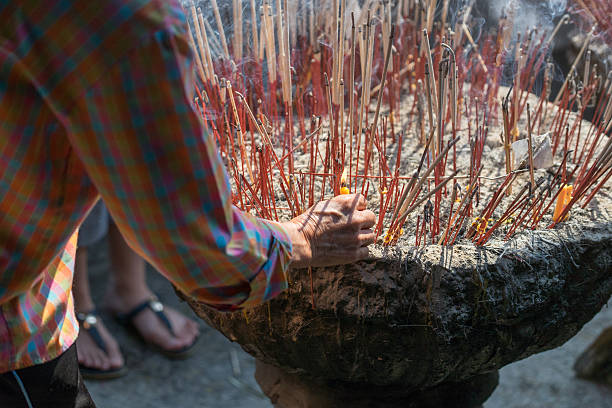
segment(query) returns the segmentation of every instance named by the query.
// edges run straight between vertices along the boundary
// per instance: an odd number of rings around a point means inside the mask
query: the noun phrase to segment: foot
[[[135,316],[132,320],[133,325],[146,342],[165,350],[172,351],[177,351],[185,348],[193,344],[199,334],[198,324],[170,307],[165,306],[164,311],[173,328],[174,334],[172,334],[155,313],[147,307]],[[106,305],[113,314],[118,315],[127,313],[138,305],[154,296],[148,289],[139,294],[122,294],[120,290],[111,290],[107,291],[106,300]]]
[[[116,341],[108,331],[104,325],[101,319],[97,318],[95,325],[106,348],[106,352],[97,345],[89,331],[82,327],[76,340],[78,361],[81,366],[91,369],[100,371],[117,370],[124,366],[124,360]]]

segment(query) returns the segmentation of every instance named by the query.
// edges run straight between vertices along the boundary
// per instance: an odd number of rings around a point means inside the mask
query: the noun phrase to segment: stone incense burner
[[[480,63],[475,56],[476,44],[466,49],[470,8],[465,10],[463,44],[457,44],[452,58],[436,44],[428,57],[421,58],[447,31],[412,29],[421,18],[420,8],[413,7],[414,15],[390,29],[386,54],[359,46],[357,85],[340,62],[351,60],[342,47],[309,47],[303,35],[289,61],[280,59],[279,72],[293,70],[276,83],[290,99],[269,92],[270,84],[249,88],[265,70],[253,56],[217,66],[217,73],[231,78],[221,84],[206,87],[208,117],[232,175],[233,189],[251,200],[250,206],[233,202],[257,216],[272,217],[264,202],[275,202],[282,215],[275,218],[286,222],[296,200],[313,206],[316,198],[339,194],[342,170],[349,170],[349,191],[366,193],[369,206],[389,228],[395,203],[385,210],[383,196],[398,198],[399,189],[393,192],[385,174],[396,174],[396,185],[410,189],[408,178],[417,173],[419,198],[444,186],[434,170],[441,162],[445,178],[456,172],[432,219],[458,227],[454,246],[427,245],[415,248],[418,216],[415,211],[402,224],[405,234],[394,247],[373,246],[370,259],[345,266],[290,271],[290,289],[268,303],[245,312],[220,313],[187,297],[194,312],[257,359],[256,379],[273,404],[280,408],[379,408],[480,407],[498,384],[498,370],[507,364],[562,345],[601,309],[612,294],[612,200],[609,185],[604,185],[611,158],[602,124],[577,124],[583,117],[572,99],[583,92],[568,79],[557,108],[551,103],[558,91],[549,96],[522,94],[547,78],[540,54],[517,53],[543,43],[536,35],[516,45],[516,63],[508,59],[515,51],[497,53],[497,34],[479,41]],[[568,218],[551,230],[554,208],[523,212],[533,198],[556,193],[565,183],[572,184],[578,198]],[[260,144],[267,148],[255,152],[260,171],[248,187],[232,164],[239,161],[227,141],[247,133],[240,157]],[[484,247],[475,246],[464,231],[477,216],[500,220]],[[294,184],[283,180],[285,164],[261,168],[263,153],[275,151],[277,157],[292,157],[285,167],[300,192],[289,198]],[[455,203],[451,190],[476,199],[457,221],[451,216]],[[330,21],[320,27],[337,27],[338,9],[319,7],[312,15]],[[381,22],[401,14],[393,7],[407,2],[380,2]],[[368,48],[378,36],[369,21],[358,30]],[[591,176],[604,186],[589,204],[579,194],[592,191]],[[510,170],[533,169],[514,178],[514,190],[504,187]],[[500,224],[523,214],[516,234]],[[308,132],[317,137],[308,143],[304,105],[312,116]],[[512,34],[505,25],[495,25],[493,33]],[[531,135],[550,140],[530,147]],[[330,40],[343,34],[334,30],[319,37]],[[478,67],[486,60],[497,67],[487,72]],[[493,200],[495,191],[508,192],[504,200]],[[294,126],[295,141],[288,145],[289,126]],[[510,143],[524,139],[522,154]],[[380,86],[376,99],[370,93],[371,83]],[[387,79],[387,64],[395,58],[395,67]],[[550,160],[539,160],[540,152],[550,151]],[[510,82],[505,76],[515,71],[522,73]],[[261,126],[253,111],[265,114]],[[237,111],[245,107],[247,112],[243,121]],[[425,224],[425,202],[419,206]],[[334,7],[345,2],[319,2]],[[479,174],[477,196],[473,175]],[[361,105],[348,95],[360,95]],[[451,59],[458,71],[448,70]],[[555,198],[547,196],[544,202],[552,204]],[[199,12],[192,6],[193,22]]]
[[[512,241],[480,248],[469,245],[456,245],[452,247],[428,246],[417,250],[413,248],[374,248],[372,259],[350,265],[312,270],[293,270],[289,290],[267,304],[243,313],[218,313],[190,299],[190,304],[197,314],[257,359],[256,379],[276,407],[477,407],[485,401],[497,385],[499,367],[563,344],[600,310],[612,293],[612,223],[606,219],[586,225],[568,224],[556,229],[523,233]]]

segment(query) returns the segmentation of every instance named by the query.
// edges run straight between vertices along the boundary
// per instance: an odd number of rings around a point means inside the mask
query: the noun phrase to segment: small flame
[[[348,168],[346,167],[345,167],[341,176],[340,181],[340,194],[348,194],[351,192],[350,191],[347,186],[347,172]]]

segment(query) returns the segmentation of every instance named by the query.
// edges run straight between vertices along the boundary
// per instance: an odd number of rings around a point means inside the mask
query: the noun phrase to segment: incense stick
[[[218,30],[222,45],[225,58],[229,60],[231,59],[230,56],[224,31],[223,25],[220,14],[218,6],[216,0],[211,0],[213,8],[213,12],[216,20]]]
[[[534,167],[533,157],[532,134],[532,129],[530,109],[530,105],[528,103],[527,106],[528,128],[528,138],[527,136],[528,144],[529,170],[530,176],[530,182],[532,190],[535,190]]]

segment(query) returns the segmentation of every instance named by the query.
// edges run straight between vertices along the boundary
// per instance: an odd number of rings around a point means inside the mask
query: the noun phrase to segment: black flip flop
[[[133,320],[136,316],[147,308],[154,312],[154,313],[169,331],[171,335],[177,337],[170,321],[164,311],[164,305],[159,301],[157,297],[154,296],[149,299],[141,303],[128,312],[123,314],[116,314],[115,317],[119,323],[128,328],[144,341],[148,345],[167,357],[171,359],[184,359],[193,354],[194,347],[198,340],[198,337],[189,345],[177,350],[169,350],[148,342],[140,333],[134,325]]]
[[[95,344],[105,353],[107,353],[106,345],[97,328],[97,325],[99,318],[95,310],[87,313],[76,313],[76,318],[79,323],[80,329],[86,331],[92,338]],[[104,380],[117,378],[127,374],[127,368],[124,366],[114,369],[105,370],[87,367],[79,363],[81,374],[85,379]]]

